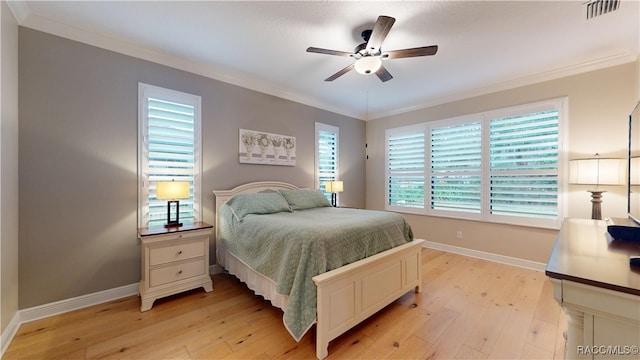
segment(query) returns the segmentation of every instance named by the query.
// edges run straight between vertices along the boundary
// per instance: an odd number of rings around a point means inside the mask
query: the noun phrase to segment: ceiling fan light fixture
[[[374,73],[380,69],[382,62],[379,56],[365,56],[355,61],[354,66],[355,70],[360,74],[369,75]]]

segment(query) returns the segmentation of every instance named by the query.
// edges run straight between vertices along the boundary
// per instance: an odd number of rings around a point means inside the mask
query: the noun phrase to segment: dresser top
[[[193,223],[187,223],[182,226],[178,227],[171,227],[165,228],[164,226],[148,227],[138,228],[138,236],[141,237],[157,235],[168,234],[189,231],[214,228],[213,226],[204,222],[195,222]]]
[[[640,268],[629,266],[629,255],[640,255],[640,242],[617,240],[612,239],[607,232],[606,222],[597,220],[577,219],[566,219],[563,224],[546,267],[546,275],[552,278],[568,280],[593,286],[636,295],[640,296]]]

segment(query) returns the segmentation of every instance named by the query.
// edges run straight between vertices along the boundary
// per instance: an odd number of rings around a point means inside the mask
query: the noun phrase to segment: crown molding
[[[357,118],[360,114],[349,109],[336,106],[277,87],[267,82],[238,73],[234,73],[206,64],[166,53],[159,50],[147,48],[140,45],[104,36],[94,32],[83,30],[30,13],[28,6],[25,1],[12,1],[13,12],[19,25],[50,34],[104,49],[196,74],[241,87],[332,112],[351,117]]]
[[[253,78],[244,74],[231,72],[211,65],[166,53],[158,49],[150,49],[137,44],[124,41],[77,28],[42,17],[35,15],[30,12],[27,1],[6,1],[19,25],[93,46],[189,72],[251,90],[263,93],[324,110],[365,121],[383,118],[447,103],[556,79],[618,65],[638,60],[639,55],[638,51],[629,51],[606,57],[557,69],[542,72],[528,76],[507,80],[465,91],[452,93],[429,99],[425,99],[418,104],[383,112],[378,112],[372,115],[367,111],[355,110],[338,106],[310,97],[278,87],[264,80]]]
[[[30,12],[28,5],[26,1],[5,1],[9,9],[20,26],[23,24],[28,16],[29,16]]]
[[[371,120],[402,114],[452,102],[489,94],[557,79],[588,72],[633,62],[637,61],[639,57],[639,53],[627,52],[626,52],[590,61],[527,76],[495,83],[484,87],[480,87],[466,91],[447,95],[427,100],[418,105],[406,107],[386,112],[378,113],[373,117],[368,118]]]

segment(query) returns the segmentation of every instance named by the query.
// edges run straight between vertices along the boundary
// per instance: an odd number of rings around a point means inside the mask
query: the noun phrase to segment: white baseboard
[[[55,315],[68,312],[79,309],[138,294],[138,283],[128,285],[59,301],[21,310],[16,313],[7,327],[1,334],[0,358],[2,357],[22,324],[28,322]]]
[[[221,265],[217,264],[214,264],[209,266],[209,273],[213,275],[222,273],[222,269],[223,269]]]
[[[23,323],[75,310],[130,296],[138,294],[138,283],[136,283],[94,293],[63,300],[26,309],[20,310],[20,322]]]
[[[429,248],[462,255],[481,259],[505,264],[539,271],[545,271],[546,263],[535,262],[533,261],[517,258],[491,253],[471,249],[429,241],[425,241],[423,247]]]
[[[18,311],[13,317],[4,330],[1,334],[0,339],[0,357],[1,359],[9,345],[17,333],[21,324],[19,319],[20,317],[20,312]]]

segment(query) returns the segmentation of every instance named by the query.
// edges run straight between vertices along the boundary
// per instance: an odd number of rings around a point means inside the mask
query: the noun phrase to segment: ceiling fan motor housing
[[[365,30],[361,33],[362,39],[363,37],[364,42],[356,46],[354,50],[354,54],[362,56],[377,56],[381,54],[381,49],[374,53],[369,49],[367,48],[368,42],[372,33],[372,30],[368,29],[369,30]]]
[[[361,36],[363,39],[366,44],[369,40],[372,33],[372,29],[368,29],[363,31],[362,30]]]
[[[366,42],[358,45],[354,48],[354,55],[359,56],[366,56],[367,54],[367,44]]]

